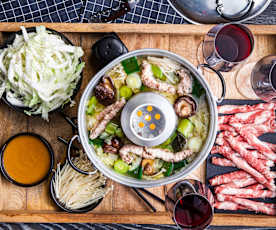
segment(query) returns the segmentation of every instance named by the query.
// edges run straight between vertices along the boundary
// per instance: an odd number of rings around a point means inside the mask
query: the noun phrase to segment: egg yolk
[[[152,131],[153,130],[156,128],[156,125],[152,123],[152,125],[151,123],[149,127]]]
[[[139,122],[139,127],[142,128],[146,125],[142,122]]]
[[[147,106],[147,111],[150,112],[154,109],[153,108],[152,106]]]
[[[161,116],[160,114],[155,114],[155,118],[156,120],[160,120]]]
[[[140,117],[143,115],[142,111],[140,110],[138,111],[137,112],[137,116]]]
[[[151,121],[151,116],[150,115],[146,115],[145,118],[146,121]]]

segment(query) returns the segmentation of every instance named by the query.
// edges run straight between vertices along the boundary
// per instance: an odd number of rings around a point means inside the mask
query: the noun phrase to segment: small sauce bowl
[[[8,181],[16,185],[23,187],[30,187],[35,186],[41,183],[48,178],[52,171],[54,164],[54,152],[51,146],[47,140],[41,136],[37,134],[28,132],[23,132],[25,133],[20,133],[13,136],[8,139],[2,147],[1,149],[0,156],[0,168],[3,175]],[[25,137],[33,137],[40,141],[46,148],[49,155],[49,167],[45,174],[40,178],[37,181],[29,183],[23,183],[18,181],[10,175],[9,175],[8,171],[5,167],[4,155],[8,153],[4,151],[7,150],[8,145],[17,138],[21,137]],[[22,149],[22,154],[24,154],[24,149]],[[30,167],[30,170],[33,174],[32,170]],[[29,150],[25,150],[26,153]]]
[[[60,202],[56,196],[56,194],[54,190],[54,184],[53,186],[55,175],[56,172],[53,173],[50,183],[50,195],[54,203],[62,210],[69,213],[85,213],[93,210],[94,209],[102,202],[103,198],[100,199],[96,202],[92,204],[82,208],[78,209],[70,209],[66,207],[65,206],[65,205]],[[61,170],[62,168],[65,165],[61,165]]]

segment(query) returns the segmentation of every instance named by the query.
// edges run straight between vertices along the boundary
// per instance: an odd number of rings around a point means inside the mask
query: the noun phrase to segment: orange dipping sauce
[[[52,159],[49,151],[47,147],[38,137],[30,135],[20,135],[9,141],[2,154],[3,154],[3,167],[10,178],[17,182],[21,184],[28,185],[34,184],[41,181],[48,173],[51,166]]]

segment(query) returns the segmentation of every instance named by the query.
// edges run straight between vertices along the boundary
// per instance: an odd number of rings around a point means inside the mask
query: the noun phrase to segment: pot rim
[[[205,25],[209,23],[205,23],[198,21],[197,21],[186,15],[182,12],[181,13],[181,9],[177,8],[175,4],[174,4],[172,0],[168,0],[168,2],[170,5],[178,14],[180,16],[190,23],[192,24],[199,25]],[[262,7],[262,8],[251,14],[247,17],[239,21],[236,22],[240,23],[244,23],[244,22],[252,19],[263,13],[268,7],[271,4],[272,0],[267,0],[265,4]],[[223,19],[220,20],[215,23],[212,24],[225,23],[230,22]],[[219,14],[218,15],[219,17]]]
[[[212,93],[208,84],[204,79],[201,73],[188,61],[184,58],[167,50],[157,49],[153,49],[142,49],[133,51],[118,57],[98,72],[91,80],[86,87],[84,92],[82,95],[78,109],[78,129],[81,142],[82,145],[89,158],[95,166],[98,169],[107,177],[117,182],[128,186],[144,188],[151,187],[160,186],[175,182],[182,179],[200,166],[207,157],[215,141],[217,129],[218,115],[216,101]],[[201,151],[196,158],[183,169],[175,174],[171,176],[156,180],[141,180],[122,175],[105,165],[97,156],[93,148],[89,143],[88,132],[86,126],[86,105],[88,100],[91,96],[94,87],[103,75],[110,69],[123,60],[135,56],[143,56],[145,55],[149,55],[165,57],[169,58],[179,63],[188,69],[193,75],[199,81],[206,91],[206,95],[209,106],[210,117],[209,132],[204,145]]]

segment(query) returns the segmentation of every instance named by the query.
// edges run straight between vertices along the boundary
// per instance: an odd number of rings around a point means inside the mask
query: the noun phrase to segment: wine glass
[[[225,82],[221,72],[229,72],[235,70],[250,57],[253,51],[254,47],[254,37],[251,31],[244,25],[236,23],[228,23],[226,24],[220,24],[213,27],[209,31],[205,36],[203,41],[198,49],[198,57],[199,63],[206,62],[203,64],[199,64],[198,67],[199,70],[203,67],[213,71],[218,75],[223,85],[222,92],[223,97],[217,102],[221,102],[223,100],[226,93]],[[200,49],[202,51],[200,54]]]
[[[236,23],[230,23],[226,24],[220,24],[213,27],[205,36],[202,46],[202,50],[204,59],[206,63],[214,69],[221,72],[227,72],[235,70],[236,66],[237,66],[245,62],[249,58],[253,51],[254,47],[254,38],[252,32],[244,25]]]
[[[183,180],[175,184],[167,193],[165,199],[165,207],[169,212],[177,226],[181,229],[194,230],[199,230],[207,228],[210,224],[213,218],[214,210],[213,211],[214,198],[209,188],[204,184],[197,180],[187,179],[188,180]]]
[[[251,87],[243,87],[239,88],[242,94],[243,94],[248,97],[248,95],[252,95],[253,94],[248,92],[249,90],[253,90],[255,94],[258,98],[267,102],[273,101],[276,102],[276,55],[270,55],[265,57],[264,57],[255,64],[252,70],[251,75],[251,76],[247,78],[251,81],[250,82]],[[236,84],[238,83],[236,80]]]

